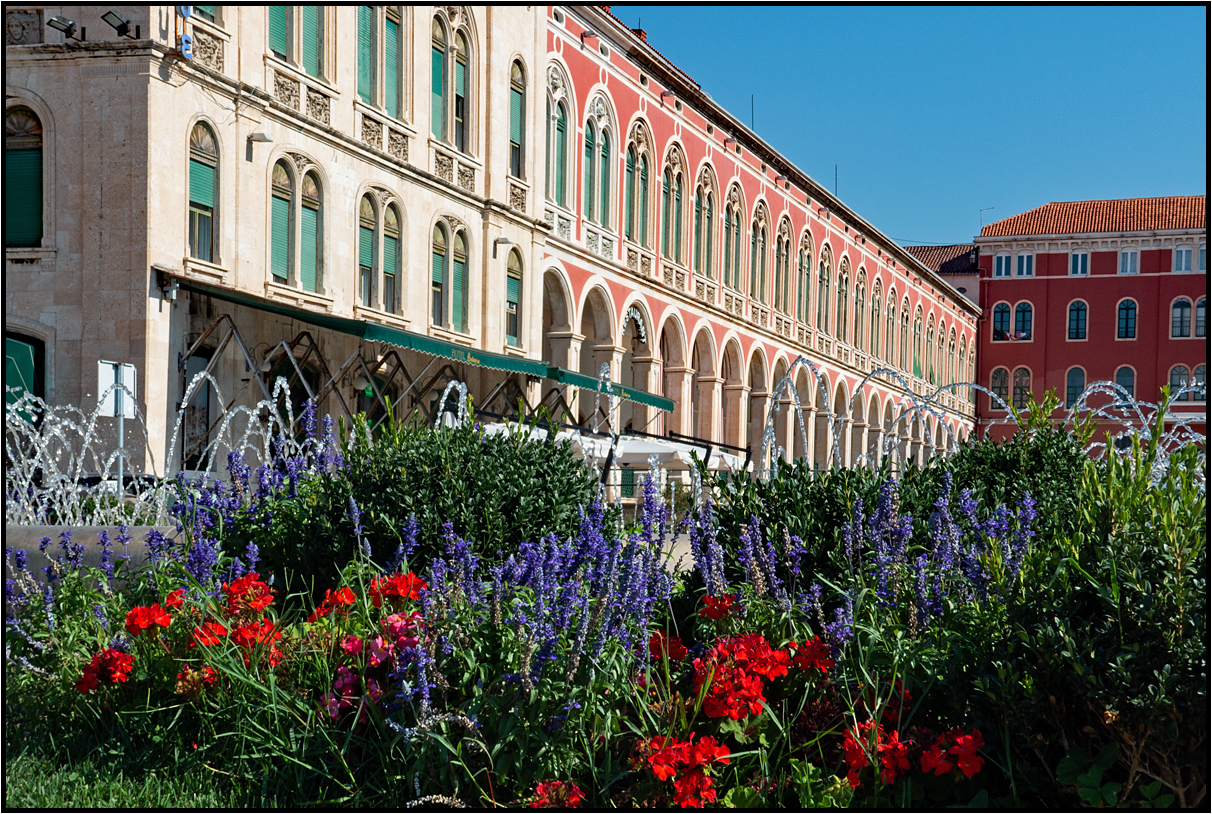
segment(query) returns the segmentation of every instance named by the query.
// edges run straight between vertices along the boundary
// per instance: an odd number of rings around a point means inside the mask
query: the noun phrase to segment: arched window
[[[300,282],[303,290],[314,293],[321,292],[323,262],[322,239],[322,204],[320,187],[316,173],[308,172],[304,177],[301,190],[300,247]]]
[[[401,90],[404,86],[403,66],[401,58],[405,45],[402,39],[402,6],[387,6],[380,18],[377,6],[357,6],[357,95],[364,104],[380,107],[379,88],[383,87],[381,109],[394,118],[400,118],[402,105]],[[382,20],[382,48],[378,46],[380,20]],[[284,13],[270,10],[271,15]]]
[[[634,145],[629,144],[625,155],[624,178],[624,215],[623,224],[624,236],[628,239],[635,239],[636,234],[635,221],[636,211],[635,190],[636,186],[635,177],[637,169],[636,150]]]
[[[467,332],[467,299],[468,293],[467,264],[468,256],[465,237],[462,231],[456,231],[454,235],[451,269],[451,318],[450,327],[454,330],[460,332]]]
[[[1134,389],[1135,375],[1133,368],[1126,366],[1122,366],[1116,370],[1115,379],[1116,384],[1126,392],[1126,399],[1135,399]]]
[[[554,100],[549,97],[547,101],[547,131],[546,184],[547,198],[564,207],[567,207],[568,125],[568,112],[563,100]]]
[[[639,182],[637,190],[638,202],[638,243],[647,248],[651,248],[648,238],[650,192],[649,187],[649,162],[647,153],[641,153],[639,160]]]
[[[1031,395],[1031,375],[1029,370],[1024,367],[1020,367],[1014,370],[1013,379],[1013,403],[1016,409],[1022,409],[1026,407]]]
[[[510,251],[507,262],[505,331],[507,343],[511,346],[519,345],[520,327],[520,302],[522,286],[522,260],[520,252],[515,248]]]
[[[14,107],[6,111],[5,126],[4,186],[5,190],[4,223],[4,247],[41,247],[44,232],[43,203],[43,128],[37,115],[27,107]]]
[[[754,219],[751,240],[751,262],[750,297],[764,303],[768,302],[767,279],[767,235],[765,218],[759,212],[759,217]]]
[[[440,141],[445,141],[447,129],[446,125],[447,107],[447,75],[446,66],[447,36],[446,29],[441,20],[435,17],[432,23],[431,78],[431,134]]]
[[[997,367],[992,371],[991,378],[990,389],[1000,398],[1002,403],[1009,403],[1009,371],[1003,367]],[[990,398],[990,408],[994,410],[1003,409],[1001,405],[995,400]]]
[[[1032,331],[1032,321],[1033,309],[1030,303],[1023,302],[1018,304],[1015,309],[1015,317],[1014,334],[1012,339],[1025,341],[1031,339]]]
[[[603,128],[599,134],[599,170],[597,180],[599,197],[598,212],[598,223],[608,227],[610,218],[610,182],[611,178],[610,167],[612,152],[610,132]]]
[[[1202,297],[1196,302],[1195,311],[1195,336],[1202,338],[1207,337],[1207,304],[1206,297]]]
[[[827,334],[829,330],[829,305],[831,266],[831,257],[827,254],[823,254],[818,269],[817,327],[817,329]]]
[[[434,227],[432,240],[431,281],[431,320],[434,325],[441,326],[445,324],[445,295],[448,251],[446,229],[439,223]]]
[[[707,189],[705,194],[704,211],[703,255],[704,261],[703,265],[705,274],[711,279],[715,278],[713,262],[714,207],[714,195],[712,190]]]
[[[400,220],[396,205],[389,205],[386,210],[384,225],[382,262],[383,270],[383,309],[390,313],[398,313],[398,295],[397,282],[399,278],[400,248]]]
[[[798,270],[797,319],[802,323],[808,323],[810,312],[811,270],[812,259],[811,249],[806,236],[801,242],[798,261]]]
[[[584,156],[582,164],[583,174],[583,209],[584,217],[591,222],[596,220],[597,195],[595,193],[596,188],[595,179],[598,167],[596,158],[598,146],[597,129],[593,121],[586,122],[584,133]]]
[[[1009,340],[1010,335],[1011,310],[1009,305],[1005,303],[998,303],[994,308],[993,312],[992,331],[992,341],[997,342]]]
[[[375,6],[357,6],[357,94],[361,101],[368,105],[377,105],[376,80],[377,71],[375,62],[377,49],[376,45],[377,25]]]
[[[1068,318],[1068,338],[1071,340],[1082,340],[1086,339],[1087,312],[1087,307],[1085,302],[1079,300],[1070,304]]]
[[[926,335],[925,354],[926,357],[923,362],[923,369],[926,377],[931,384],[936,384],[935,371],[935,365],[934,342],[935,330],[933,316],[931,316],[929,322]]]
[[[368,193],[362,197],[359,208],[358,247],[359,287],[361,306],[373,308],[375,299],[376,257],[375,245],[376,215],[375,206],[371,197]]]
[[[454,71],[454,129],[453,140],[455,148],[462,152],[467,152],[468,116],[469,112],[468,101],[468,47],[464,32],[460,31],[455,36]]]
[[[683,173],[679,164],[668,163],[662,177],[662,256],[678,264],[682,264],[682,214],[684,183]]]
[[[835,335],[839,341],[845,342],[850,338],[847,331],[849,280],[847,272],[844,268],[838,279],[837,300],[836,328]]]
[[[1121,339],[1134,339],[1136,335],[1137,307],[1136,302],[1131,299],[1127,299],[1120,302],[1118,309],[1118,317],[1117,336]]]
[[[956,347],[954,334],[952,334],[948,346],[948,352],[946,372],[946,377],[942,384],[949,385],[956,382]]]
[[[1073,367],[1067,372],[1066,381],[1066,407],[1070,408],[1076,405],[1078,399],[1085,388],[1085,373],[1083,369],[1079,367]]]
[[[895,363],[895,353],[894,349],[895,343],[896,313],[896,292],[894,288],[890,288],[888,294],[885,339],[885,347],[884,360],[886,364],[891,365]]]
[[[861,272],[856,282],[855,293],[854,328],[854,346],[860,351],[864,350],[863,344],[864,336],[864,319],[866,315],[866,278]]]
[[[776,236],[775,241],[774,295],[774,308],[779,311],[785,311],[785,304],[783,300],[784,278],[784,265],[783,242]]]
[[[391,117],[400,119],[402,106],[402,92],[405,85],[401,55],[406,51],[403,39],[402,6],[388,6],[385,13],[383,58],[384,94],[384,109]]]
[[[1171,334],[1172,338],[1185,338],[1191,336],[1191,302],[1185,298],[1180,298],[1172,304],[1172,330]]]
[[[280,284],[288,284],[293,268],[295,237],[294,222],[294,186],[292,174],[284,161],[279,161],[273,166],[271,185],[271,223],[270,236],[271,252],[270,267],[274,281]]]
[[[1188,386],[1189,382],[1189,371],[1187,367],[1183,365],[1177,365],[1170,370],[1169,383],[1172,396],[1177,401],[1189,401],[1191,393],[1185,392],[1180,395],[1176,395],[1180,389]]]
[[[899,339],[900,343],[900,368],[905,371],[909,371],[909,354],[911,341],[909,332],[910,318],[908,303],[907,300],[902,309],[901,318],[900,335]]]
[[[870,328],[870,352],[872,356],[878,358],[881,352],[880,340],[881,306],[881,291],[880,284],[878,280],[874,286],[871,305]]]
[[[1192,377],[1192,384],[1194,388],[1192,395],[1192,400],[1198,402],[1206,402],[1206,365],[1200,365],[1195,367]]]
[[[189,215],[188,232],[190,257],[207,262],[213,262],[217,254],[215,244],[216,234],[215,223],[217,211],[216,202],[218,183],[218,154],[214,134],[206,124],[198,123],[191,129],[189,167]]]
[[[959,350],[958,367],[956,371],[956,382],[966,377],[966,344],[961,338]],[[966,387],[961,389],[962,398],[966,401],[971,401],[973,394],[971,388]]]
[[[922,356],[923,328],[920,309],[914,319],[913,328],[913,375],[918,378],[922,378]]]
[[[509,172],[513,177],[522,178],[523,174],[525,103],[525,76],[521,63],[516,60],[511,67],[510,94],[510,141]]]
[[[712,189],[704,177],[696,187],[695,202],[693,240],[693,261],[695,271],[710,278],[714,278],[714,270],[712,266],[712,247],[714,210]]]
[[[730,191],[729,198],[725,206],[724,243],[724,284],[728,287],[739,291],[741,274],[741,241],[740,228],[742,220],[738,194],[735,189]]]

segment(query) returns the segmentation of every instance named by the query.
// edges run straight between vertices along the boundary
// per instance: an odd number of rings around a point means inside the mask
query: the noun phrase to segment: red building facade
[[[1190,384],[1194,389],[1172,405],[1171,415],[1197,419],[1206,429],[1207,297],[1207,239],[1206,196],[1175,197],[1051,203],[984,227],[979,237],[982,317],[979,345],[979,382],[1017,407],[1053,388],[1063,401],[1058,417],[1075,404],[1088,385],[1102,381],[1114,382],[1138,401],[1158,402],[1163,384],[1175,391]],[[992,396],[978,398],[979,421],[986,426],[1008,414]],[[1115,398],[1109,394],[1090,398],[1090,407],[1108,405]],[[994,425],[991,435],[1005,434],[1006,427]]]
[[[548,9],[547,121],[546,220],[551,228],[544,254],[543,357],[560,366],[589,374],[608,363],[616,381],[673,398],[672,415],[625,403],[621,425],[662,434],[671,431],[757,451],[774,388],[798,355],[808,357],[823,373],[818,385],[802,367],[794,376],[808,426],[801,435],[787,409],[778,416],[775,435],[788,456],[805,456],[823,468],[833,459],[829,413],[845,417],[836,442],[844,465],[879,449],[891,433],[893,452],[903,460],[970,434],[976,409],[966,391],[945,392],[925,421],[899,421],[911,399],[974,376],[976,306],[803,173],[713,101],[648,43],[644,32],[630,29],[602,7],[552,7]],[[866,375],[885,365],[901,370],[902,382]]]

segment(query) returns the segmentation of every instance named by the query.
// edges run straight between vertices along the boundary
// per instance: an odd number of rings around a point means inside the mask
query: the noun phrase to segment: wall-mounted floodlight
[[[675,92],[671,90],[664,90],[660,95],[662,100],[667,97],[671,97],[676,96]]]
[[[725,138],[724,143],[725,146],[732,145],[737,145],[737,139],[732,137],[727,137],[729,138]]]
[[[511,239],[504,237],[498,237],[493,242],[493,259],[497,259],[498,253],[498,246],[501,245],[511,246],[516,244]]]
[[[591,31],[585,31],[581,33],[580,37],[582,44],[588,39],[597,39],[599,35],[595,32]]]
[[[79,37],[75,36],[77,30],[75,22],[62,16],[57,15],[46,21],[48,26],[63,33],[67,39],[75,39],[79,41],[84,41],[87,29],[81,28]]]
[[[273,143],[273,139],[264,132],[256,132],[248,135],[248,141],[256,143]]]
[[[776,183],[780,181],[784,182],[788,181],[788,176],[784,174],[776,175],[775,181]]]
[[[135,35],[131,36],[131,23],[130,19],[115,11],[111,10],[102,15],[102,20],[115,29],[118,35],[134,39],[138,39],[142,36],[139,25],[134,26]]]

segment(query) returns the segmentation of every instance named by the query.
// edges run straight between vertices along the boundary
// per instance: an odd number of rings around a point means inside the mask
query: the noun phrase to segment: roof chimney
[[[636,36],[643,42],[647,43],[647,35],[645,30],[641,28],[635,28],[631,29]]]

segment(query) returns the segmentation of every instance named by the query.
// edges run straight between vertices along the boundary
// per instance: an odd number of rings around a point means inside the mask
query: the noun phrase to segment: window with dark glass
[[[1071,408],[1076,404],[1085,387],[1085,373],[1080,367],[1074,367],[1069,370],[1066,377],[1066,407]]]
[[[514,249],[510,251],[507,263],[506,294],[506,333],[507,343],[511,346],[519,345],[520,327],[520,303],[522,280],[522,265],[520,253]]]
[[[1117,337],[1121,339],[1134,339],[1136,335],[1137,306],[1134,300],[1128,299],[1121,302],[1118,307],[1118,314]]]
[[[374,307],[375,272],[375,238],[376,216],[373,202],[368,194],[361,199],[359,210],[358,253],[360,300],[363,307]]]
[[[1031,375],[1029,370],[1024,367],[1016,368],[1013,375],[1013,403],[1016,409],[1022,409],[1026,407],[1030,399],[1031,391]]]
[[[1010,306],[1005,303],[999,303],[994,308],[993,314],[992,337],[992,342],[1008,341],[1010,332],[1011,312]]]
[[[1173,303],[1172,310],[1172,338],[1183,338],[1190,337],[1191,319],[1191,304],[1189,300],[1185,298],[1180,298]]]
[[[1019,303],[1015,309],[1015,321],[1014,334],[1013,338],[1017,340],[1030,340],[1032,331],[1032,322],[1033,310],[1031,304],[1027,303]]]
[[[1135,375],[1134,370],[1130,367],[1126,366],[1122,366],[1116,370],[1115,380],[1116,384],[1126,392],[1126,399],[1134,399],[1135,395],[1134,391]]]
[[[990,388],[997,397],[1001,399],[1000,402],[991,399],[991,409],[1002,409],[1002,405],[1009,402],[1009,371],[1003,367],[998,367],[993,370],[991,376],[991,384]]]
[[[1080,300],[1071,304],[1069,308],[1068,339],[1073,340],[1086,339],[1087,307],[1085,303]]]

